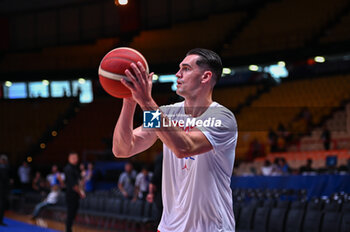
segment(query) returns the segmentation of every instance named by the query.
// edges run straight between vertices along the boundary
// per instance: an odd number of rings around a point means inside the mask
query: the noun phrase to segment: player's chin
[[[183,96],[184,94],[184,93],[182,89],[180,88],[182,87],[178,88],[177,87],[176,94],[183,97],[185,96]]]

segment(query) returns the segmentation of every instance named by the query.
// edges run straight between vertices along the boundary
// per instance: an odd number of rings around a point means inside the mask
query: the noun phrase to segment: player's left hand
[[[131,64],[131,68],[133,72],[132,74],[130,70],[125,70],[125,75],[129,78],[130,82],[124,79],[120,81],[132,92],[132,96],[135,101],[143,108],[147,103],[152,101],[151,90],[152,92],[152,81],[153,73],[148,74],[148,73],[145,68],[142,64],[141,62],[137,62],[137,64],[133,63]]]

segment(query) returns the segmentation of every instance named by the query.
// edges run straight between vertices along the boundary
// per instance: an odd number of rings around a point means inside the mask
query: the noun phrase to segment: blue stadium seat
[[[284,228],[286,220],[287,213],[289,206],[290,202],[288,201],[278,201],[277,204],[276,208],[273,208],[270,213],[270,216],[268,224],[268,232],[279,232],[284,231]]]
[[[288,213],[287,216],[285,228],[285,232],[300,232],[301,230],[303,220],[305,212],[306,202],[298,201],[292,202],[291,207],[291,208]]]
[[[303,226],[303,231],[306,232],[319,232],[321,227],[321,223],[323,215],[322,209],[323,203],[321,200],[316,200],[308,203],[307,209],[305,215]]]

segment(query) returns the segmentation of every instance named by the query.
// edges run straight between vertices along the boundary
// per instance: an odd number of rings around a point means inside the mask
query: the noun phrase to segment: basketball
[[[143,64],[147,72],[149,72],[149,68],[146,60],[142,54],[136,50],[131,48],[125,47],[121,47],[112,50],[105,55],[102,60],[99,66],[98,72],[101,85],[106,92],[112,96],[118,98],[122,98],[131,97],[131,93],[129,89],[123,85],[120,81],[122,78],[126,78],[128,81],[128,77],[124,73],[127,68],[133,73],[132,69],[130,69],[131,62],[136,64],[139,60]]]

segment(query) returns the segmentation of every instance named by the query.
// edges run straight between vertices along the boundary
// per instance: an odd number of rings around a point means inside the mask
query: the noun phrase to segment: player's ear
[[[213,75],[211,71],[205,71],[202,76],[202,80],[201,81],[202,83],[206,83],[210,82],[213,77]]]

